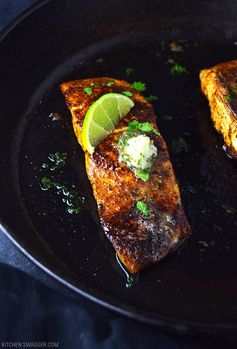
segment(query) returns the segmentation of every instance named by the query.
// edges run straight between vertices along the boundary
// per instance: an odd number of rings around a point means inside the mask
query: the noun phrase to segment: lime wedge
[[[82,143],[83,149],[91,154],[93,153],[96,146],[110,133],[114,130],[118,123],[130,110],[134,106],[134,102],[128,97],[122,94],[114,93],[109,93],[102,96],[91,105],[86,114],[82,127]]]

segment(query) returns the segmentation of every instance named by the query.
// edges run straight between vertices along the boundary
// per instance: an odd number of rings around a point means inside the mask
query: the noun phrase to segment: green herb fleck
[[[93,82],[89,84],[91,85],[89,86],[95,86],[97,85]]]
[[[171,68],[170,71],[173,76],[177,76],[183,73],[187,73],[187,71],[185,67],[179,64],[175,63]]]
[[[78,214],[81,210],[81,208],[79,207],[68,207],[67,210],[68,213],[73,214]]]
[[[86,94],[91,95],[92,93],[92,88],[90,87],[87,87],[83,88],[83,90]]]
[[[142,92],[146,90],[146,84],[140,81],[134,81],[131,85],[131,87],[140,92]]]
[[[160,136],[160,133],[148,122],[142,122],[144,123],[139,123],[138,128],[140,130],[143,132],[152,132],[158,136]]]
[[[49,154],[48,158],[50,161],[50,163],[44,163],[42,164],[42,168],[48,168],[53,171],[62,167],[65,165],[67,157],[67,153],[56,152],[54,153]]]
[[[136,120],[134,120],[128,124],[128,130],[131,132],[135,132],[133,131],[139,130],[143,132],[147,133],[151,132],[157,135],[158,136],[160,136],[160,133],[155,129],[151,123],[147,122],[143,122],[141,123]]]
[[[132,97],[134,95],[129,91],[124,91],[121,93],[128,97]]]
[[[128,130],[129,132],[133,132],[136,131],[137,127],[138,127],[139,123],[137,120],[135,120],[131,121],[128,125]]]
[[[111,87],[116,84],[115,83],[114,81],[110,81],[106,84],[108,87]]]
[[[50,169],[54,170],[59,168],[65,165],[67,157],[67,153],[56,152],[54,153],[49,154],[48,159],[55,165]]]
[[[141,122],[143,123],[139,123],[137,127],[138,127],[138,129],[144,132],[153,132],[154,129],[152,125],[148,122]]]
[[[84,203],[84,198],[78,194],[75,190],[71,190],[66,187],[65,185],[55,181],[49,177],[43,177],[40,182],[41,190],[57,189],[57,193],[62,195],[62,201],[66,204],[67,208],[67,212],[71,214],[76,214],[80,212],[82,203]]]
[[[151,103],[153,101],[159,100],[158,99],[158,97],[153,95],[149,95],[151,96],[145,97],[147,101]]]
[[[118,141],[117,146],[120,148],[126,146],[129,138],[124,135],[123,136],[119,136],[118,139]]]
[[[144,171],[136,172],[136,176],[143,180],[143,181],[147,181],[149,178],[149,172],[144,170],[142,170]]]
[[[226,101],[230,102],[232,98],[232,96],[233,95],[229,94],[225,96]]]
[[[41,186],[43,190],[47,190],[51,188],[54,188],[55,187],[55,183],[52,181],[53,180],[47,177],[43,177],[41,180]]]
[[[137,201],[136,204],[136,208],[146,217],[148,217],[150,213],[149,210],[148,205],[143,201]]]
[[[127,75],[129,76],[134,73],[134,69],[131,67],[127,67],[125,70]]]

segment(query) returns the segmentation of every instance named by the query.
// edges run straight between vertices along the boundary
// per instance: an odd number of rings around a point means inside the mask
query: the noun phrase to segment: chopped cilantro
[[[138,128],[140,130],[144,132],[153,132],[154,129],[152,125],[148,122],[142,122],[144,123],[139,123]]]
[[[114,81],[110,81],[106,84],[108,87],[112,87],[115,83]]]
[[[130,132],[134,132],[137,128],[139,124],[140,123],[136,120],[131,121],[128,125],[128,129]]]
[[[90,82],[90,86],[95,86],[96,85],[93,81],[91,84]]]
[[[47,177],[43,177],[41,180],[42,189],[45,190],[49,189],[50,188],[54,188],[55,186],[55,185],[51,178]]]
[[[158,136],[160,136],[160,134],[153,126],[153,125],[148,122],[143,122],[141,123],[136,120],[134,120],[128,124],[128,130],[131,132],[135,132],[133,131],[139,130],[146,133],[152,132],[156,134]]]
[[[75,214],[79,213],[81,211],[81,207],[84,202],[84,197],[80,196],[78,192],[74,190],[70,190],[68,187],[61,183],[55,182],[52,178],[48,177],[43,177],[40,182],[41,189],[43,190],[56,189],[58,194],[61,194],[62,198],[62,201],[66,204],[68,213]]]
[[[91,95],[92,93],[92,88],[90,87],[87,87],[83,88],[83,90],[86,94]]]
[[[142,92],[146,90],[146,84],[140,81],[135,81],[131,84],[132,88],[133,88],[138,91],[141,92]]]
[[[147,181],[149,178],[149,172],[144,170],[142,170],[144,171],[136,172],[136,176],[143,180],[143,181]]]
[[[123,94],[128,97],[132,97],[133,94],[129,91],[122,91],[122,95]]]
[[[158,98],[157,96],[151,95],[147,97],[145,97],[148,102],[156,101]]]
[[[52,171],[56,170],[62,167],[66,164],[67,157],[67,153],[56,152],[48,155],[48,160],[50,160],[50,163],[44,163],[42,164],[42,168],[47,168],[51,170]]]
[[[57,152],[49,154],[48,159],[55,165],[51,168],[52,170],[57,169],[65,165],[67,157],[67,153],[64,153]]]
[[[143,201],[137,201],[136,204],[136,208],[146,217],[148,217],[150,212],[149,211],[148,205]]]
[[[232,96],[233,95],[229,94],[225,96],[226,101],[230,102],[232,98]]]
[[[171,68],[170,71],[173,76],[177,76],[183,73],[186,73],[187,71],[185,67],[179,64],[175,63]]]
[[[117,146],[121,148],[127,145],[128,140],[129,138],[124,136],[123,134],[122,136],[120,136],[118,137],[118,141]]]
[[[134,71],[134,69],[130,67],[127,67],[125,70],[127,75],[130,76]]]

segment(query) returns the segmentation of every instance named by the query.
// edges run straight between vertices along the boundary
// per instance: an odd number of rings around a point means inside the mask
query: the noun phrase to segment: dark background
[[[104,309],[64,289],[40,270],[27,259],[0,231],[0,349],[3,342],[46,341],[54,341],[59,343],[59,348],[73,349],[78,348],[119,348],[123,349],[156,348],[168,349],[175,348],[221,348],[225,346],[229,348],[236,348],[237,344],[233,338],[212,338],[204,336],[194,337],[181,336],[162,332],[157,328],[151,327],[123,318]],[[38,1],[35,0],[0,0],[0,31],[20,13],[29,6]]]

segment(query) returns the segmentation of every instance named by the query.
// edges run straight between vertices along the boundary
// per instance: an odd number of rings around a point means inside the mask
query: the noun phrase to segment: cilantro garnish
[[[136,120],[131,121],[128,125],[128,129],[130,132],[134,132],[137,128],[137,127],[139,124],[140,123]]]
[[[232,98],[232,96],[233,95],[229,94],[225,96],[226,101],[230,102]]]
[[[144,123],[139,123],[138,128],[140,130],[144,132],[154,132],[156,134],[157,132],[149,122],[142,122]]]
[[[122,95],[123,94],[128,97],[132,97],[134,95],[129,91],[122,91]]]
[[[187,71],[185,67],[179,64],[175,63],[171,68],[170,71],[173,76],[177,76],[183,73],[187,73]]]
[[[149,172],[145,170],[138,172],[136,172],[136,176],[143,180],[143,181],[147,181],[149,178]]]
[[[86,94],[91,95],[92,93],[92,88],[90,87],[87,87],[83,88],[83,90]]]
[[[148,205],[143,201],[137,201],[136,204],[136,208],[146,217],[150,216],[148,215],[150,214]]]
[[[106,84],[108,87],[112,87],[115,83],[114,81],[110,81]]]
[[[138,129],[144,132],[153,132],[154,130],[153,126],[148,122],[142,122],[144,123],[139,123],[137,127],[138,127]]]
[[[134,71],[134,69],[130,67],[127,67],[125,70],[127,75],[130,76]]]
[[[135,132],[133,131],[139,130],[143,132],[147,133],[151,132],[157,135],[158,136],[160,136],[160,133],[155,129],[151,123],[147,122],[139,122],[136,120],[134,120],[128,124],[128,130],[131,132]]]
[[[128,139],[129,139],[128,137],[120,136],[119,135],[118,140],[117,146],[121,148],[127,145]]]
[[[90,86],[95,86],[96,85],[93,81],[91,84],[90,82]]]
[[[145,97],[148,102],[156,101],[158,98],[157,96],[151,95],[147,97]]]
[[[66,164],[67,157],[67,153],[56,152],[48,155],[48,159],[50,160],[50,163],[44,163],[42,164],[42,168],[47,168],[51,170],[52,171],[56,170],[62,167]]]
[[[132,88],[133,88],[138,91],[141,92],[142,92],[146,90],[146,84],[140,81],[135,81],[131,84]]]
[[[67,157],[67,153],[64,153],[57,152],[49,154],[48,159],[54,164],[54,168],[53,166],[52,169],[56,169],[61,167],[65,165]]]

